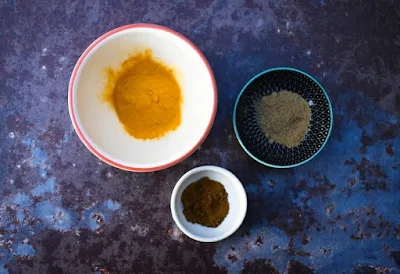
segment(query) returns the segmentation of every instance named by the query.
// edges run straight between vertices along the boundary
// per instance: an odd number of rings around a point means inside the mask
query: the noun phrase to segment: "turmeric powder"
[[[177,129],[181,122],[181,110],[182,96],[180,88],[173,74],[173,70],[161,63],[153,59],[152,52],[147,49],[144,53],[140,53],[125,60],[117,71],[111,68],[107,69],[108,82],[103,97],[115,110],[119,120],[123,125],[128,134],[138,139],[153,139],[161,137],[169,132]]]

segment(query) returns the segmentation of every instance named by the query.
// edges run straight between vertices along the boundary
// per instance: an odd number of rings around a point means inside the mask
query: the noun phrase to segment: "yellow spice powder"
[[[133,56],[123,62],[119,69],[115,70],[111,68],[107,68],[107,83],[106,88],[103,94],[103,99],[109,103],[115,110],[119,120],[130,135],[138,139],[153,139],[161,137],[169,132],[177,129],[181,122],[181,111],[182,95],[179,85],[174,76],[172,69],[153,58],[151,50],[146,51]]]

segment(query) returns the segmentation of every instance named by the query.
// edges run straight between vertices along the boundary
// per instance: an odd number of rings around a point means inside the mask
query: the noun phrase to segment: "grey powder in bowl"
[[[297,94],[289,91],[280,91],[279,93],[275,92],[262,98],[260,107],[261,121],[261,126],[265,134],[268,138],[270,142],[275,142],[290,148],[299,145],[306,135],[310,124],[311,110],[306,100]]]

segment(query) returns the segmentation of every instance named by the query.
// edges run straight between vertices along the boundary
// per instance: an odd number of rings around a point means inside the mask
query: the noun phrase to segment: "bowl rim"
[[[230,171],[222,167],[211,165],[204,165],[192,169],[186,172],[178,181],[175,185],[171,195],[170,206],[171,211],[173,219],[176,224],[181,231],[187,236],[191,238],[200,242],[216,242],[224,239],[232,235],[242,224],[244,220],[247,213],[247,195],[244,187],[240,180],[237,177],[237,176]],[[194,174],[204,170],[208,170],[223,174],[228,177],[230,183],[238,187],[241,194],[243,194],[245,208],[242,214],[238,216],[239,221],[227,231],[219,236],[207,238],[195,235],[184,227],[180,221],[177,215],[177,210],[175,204],[177,197],[178,192],[182,184],[186,181],[188,177]]]
[[[331,103],[328,94],[324,88],[314,77],[307,73],[301,70],[295,68],[287,67],[274,67],[276,68],[271,68],[263,71],[259,73],[254,76],[247,82],[238,95],[235,103],[232,118],[233,116],[233,126],[236,137],[239,143],[245,152],[252,158],[256,161],[266,166],[276,168],[291,168],[299,166],[306,163],[310,161],[320,153],[325,146],[330,136],[332,130],[333,124],[333,111]],[[330,116],[330,122],[329,127],[328,134],[324,142],[318,150],[312,156],[301,162],[295,164],[283,166],[278,165],[270,164],[259,159],[255,156],[246,148],[241,139],[237,128],[236,119],[236,112],[238,103],[240,98],[246,89],[254,80],[263,75],[273,71],[277,71],[280,70],[286,70],[298,72],[308,77],[316,83],[322,91],[324,95],[327,100],[329,106]]]
[[[150,172],[165,169],[177,164],[190,156],[207,137],[213,125],[216,114],[218,101],[216,81],[211,66],[204,55],[193,42],[178,32],[166,27],[155,24],[140,23],[131,24],[122,26],[109,31],[99,37],[88,46],[79,58],[71,74],[68,90],[68,107],[71,120],[74,128],[78,136],[89,151],[101,160],[110,165],[123,170],[138,172]],[[174,35],[188,44],[198,55],[203,62],[208,71],[211,82],[214,95],[213,98],[214,103],[209,123],[204,133],[197,143],[182,156],[172,161],[161,165],[148,167],[136,167],[132,165],[123,165],[112,160],[102,154],[93,147],[88,139],[83,134],[77,122],[77,120],[73,102],[74,88],[78,70],[79,70],[83,62],[96,46],[101,42],[107,38],[121,32],[132,29],[136,29],[139,28],[160,30]]]

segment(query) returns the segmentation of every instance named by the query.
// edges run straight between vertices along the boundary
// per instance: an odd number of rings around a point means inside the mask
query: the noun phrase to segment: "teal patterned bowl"
[[[236,136],[240,144],[249,156],[264,165],[276,168],[289,168],[298,166],[307,162],[316,156],[324,147],[330,135],[333,122],[333,113],[331,104],[327,94],[322,86],[311,76],[306,73],[296,69],[283,67],[279,68],[270,69],[260,73],[254,77],[244,86],[237,99],[234,107],[233,116],[233,125]],[[268,139],[261,128],[259,110],[261,98],[265,96],[283,90],[287,90],[298,94],[304,98],[309,104],[311,109],[311,117],[309,129],[304,139],[298,146],[291,148],[286,147],[277,143],[270,143]]]

